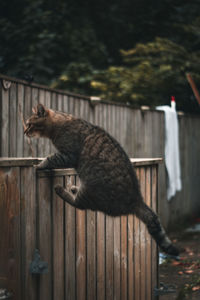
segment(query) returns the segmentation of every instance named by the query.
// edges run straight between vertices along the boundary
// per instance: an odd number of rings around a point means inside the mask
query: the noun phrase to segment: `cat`
[[[176,256],[180,253],[167,236],[155,212],[144,203],[135,171],[127,155],[119,143],[109,134],[103,129],[84,120],[62,112],[54,111],[45,107],[40,103],[33,109],[33,114],[26,122],[26,128],[24,132],[28,137],[44,137],[49,138],[57,149],[58,152],[44,159],[36,168],[41,169],[64,168],[75,168],[80,179],[80,188],[72,187],[71,191],[67,191],[63,186],[59,185],[55,186],[55,191],[62,199],[78,209],[88,209],[101,211],[111,216],[116,216],[134,214],[145,223],[149,232],[162,250],[168,254]]]

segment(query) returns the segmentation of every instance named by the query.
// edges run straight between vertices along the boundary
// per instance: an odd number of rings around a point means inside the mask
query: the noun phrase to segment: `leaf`
[[[187,274],[191,274],[195,271],[191,270],[185,270],[184,273]]]
[[[198,286],[196,286],[192,288],[192,291],[196,291],[200,290],[200,285]]]
[[[184,274],[183,271],[179,271],[178,273],[179,275],[183,275]]]

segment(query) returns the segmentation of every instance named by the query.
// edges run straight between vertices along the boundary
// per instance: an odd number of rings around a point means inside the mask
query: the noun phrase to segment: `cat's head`
[[[40,104],[36,105],[38,106],[32,108],[32,112],[33,112],[32,116],[26,121],[26,128],[23,133],[29,137],[40,137],[45,136],[45,133],[48,126],[48,120],[50,112],[50,110],[46,108],[45,107],[44,105]]]

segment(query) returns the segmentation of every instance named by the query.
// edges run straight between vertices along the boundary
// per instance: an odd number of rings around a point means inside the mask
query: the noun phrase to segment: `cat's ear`
[[[43,106],[45,105],[39,104],[37,106],[37,113],[38,117],[45,117],[47,114],[47,109]]]

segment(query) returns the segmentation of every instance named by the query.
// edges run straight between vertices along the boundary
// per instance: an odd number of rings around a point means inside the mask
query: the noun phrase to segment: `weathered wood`
[[[91,300],[96,299],[96,249],[96,213],[89,210],[88,210],[86,214],[87,216],[87,245],[86,243],[87,251],[87,300]]]
[[[113,251],[114,253],[113,244],[114,246],[113,239],[113,218],[108,216],[106,216],[106,233],[105,231],[106,239],[106,299],[113,299],[113,287],[114,281],[113,266],[114,262]]]
[[[158,198],[157,200],[158,195],[157,188],[158,190],[158,186],[156,183],[158,179],[158,171],[157,166],[153,166],[151,172],[151,206],[154,211],[157,211],[157,206]],[[151,261],[155,263],[152,263],[152,292],[158,283],[158,249],[156,244],[154,240],[152,238],[152,240]]]
[[[9,155],[12,157],[16,156],[17,140],[17,131],[16,133],[17,125],[17,120],[16,116],[17,112],[17,96],[16,85],[14,82],[11,86],[10,92],[10,96],[9,115],[9,127],[11,134],[8,136],[9,140],[10,151]]]
[[[146,271],[145,269],[146,277],[146,289],[147,293],[146,294],[146,298],[147,300],[151,300],[152,298],[153,289],[151,294],[149,291],[151,291],[152,279],[152,260],[151,256],[152,250],[152,239],[146,228],[146,242],[145,240],[146,248]],[[151,201],[152,203],[151,194],[151,169],[149,166],[145,168],[145,197],[146,203],[150,208],[151,206]]]
[[[132,215],[128,215],[128,299],[134,299],[134,279],[135,281],[134,274],[134,255],[135,251],[134,246],[134,216]]]
[[[7,157],[0,158],[0,166],[5,166],[3,167],[10,166],[32,166],[36,164],[38,164],[45,158],[36,158],[26,157],[21,158],[11,157],[13,158]],[[162,159],[159,158],[155,159],[147,158],[143,159],[143,158],[138,159],[132,158],[130,159],[133,165],[136,166],[156,165],[161,162],[162,162]],[[44,174],[43,173],[47,175],[52,172],[53,175],[56,175],[57,172],[61,172],[65,170],[69,170],[68,173],[71,172],[70,174],[75,175],[76,173],[75,171],[71,171],[75,169],[55,169],[50,171],[48,170],[42,171],[42,170],[37,172],[40,174]]]
[[[62,184],[63,186],[63,177],[59,176],[61,177],[57,177],[53,178],[52,187],[53,188],[52,215],[53,221],[52,219],[53,235],[52,239],[53,245],[53,280],[54,284],[53,291],[53,299],[64,299],[64,263],[63,265],[64,259],[64,220],[63,216],[64,210],[64,204],[63,200],[58,197],[55,192],[53,187],[58,184]]]
[[[128,295],[128,288],[127,281],[128,283],[127,274],[127,267],[128,269],[127,262],[127,250],[128,246],[127,241],[127,216],[122,216],[121,219],[121,299],[122,299],[126,300]]]
[[[99,212],[97,212],[97,250],[96,248],[97,254],[97,300],[101,300],[105,299],[105,274],[105,216],[103,213]]]
[[[7,159],[5,166],[1,166],[0,187],[0,195],[4,200],[0,205],[0,220],[2,240],[12,252],[12,260],[9,259],[9,251],[3,251],[0,246],[0,283],[14,291],[17,296],[15,300],[37,299],[42,300],[46,298],[51,300],[64,299],[78,300],[87,299],[107,300],[114,299],[130,300],[135,299],[153,299],[153,290],[158,281],[157,256],[157,248],[155,242],[152,242],[144,225],[133,215],[117,217],[106,216],[100,212],[84,211],[76,209],[64,202],[55,194],[54,186],[59,183],[70,189],[71,185],[80,185],[78,177],[73,169],[55,170],[46,172],[42,171],[37,171],[31,166],[35,159],[21,160],[22,166],[13,158],[13,168],[11,164],[11,159]],[[156,210],[157,192],[157,166],[153,162],[152,166],[146,165],[136,166],[136,171],[140,182],[142,193],[146,202]],[[48,273],[36,276],[31,274],[29,268],[36,248],[38,248],[42,259],[48,263]],[[12,216],[19,210],[19,218],[13,218],[14,222],[8,222],[9,218],[5,213],[8,207],[12,207]]]
[[[115,217],[113,221],[114,222],[113,227],[114,225],[114,292],[113,290],[114,295],[114,299],[117,300],[121,298],[121,227],[121,221],[120,217]]]
[[[71,300],[77,299],[76,298],[76,221],[75,208],[70,205],[67,203],[65,203],[65,239],[64,237],[65,243],[65,298]],[[68,191],[72,185],[75,185],[75,177],[73,176],[66,176],[65,179],[65,186],[67,187]]]
[[[147,294],[146,293],[146,284],[147,280],[146,273],[146,252],[147,248],[146,241],[146,228],[145,224],[141,221],[140,222],[140,262],[141,266],[140,281],[140,295],[141,299],[146,299]],[[145,177],[145,168],[141,168],[140,173],[140,182],[142,195],[145,200],[145,190],[146,186]]]
[[[21,298],[21,286],[20,277],[21,273],[20,252],[20,242],[21,238],[20,231],[20,169],[18,168],[12,169],[14,168],[0,169],[0,286],[8,289],[13,295],[13,299],[17,300]]]
[[[82,210],[77,209],[76,212],[76,292],[77,300],[86,300],[87,298],[86,294],[87,290],[86,291],[87,284],[87,280],[86,259],[86,212]],[[78,185],[79,183],[77,180],[76,184]]]
[[[53,298],[53,288],[52,284],[53,280],[53,268],[52,259],[53,255],[52,242],[52,206],[51,195],[52,191],[50,187],[52,183],[52,179],[47,178],[43,178],[37,177],[37,204],[38,210],[37,208],[38,236],[38,246],[41,257],[41,259],[48,263],[48,273],[40,277],[39,294],[39,299],[41,300],[46,298],[52,300]]]
[[[37,282],[36,281],[37,279],[30,274],[30,264],[33,259],[34,252],[36,248],[36,179],[35,172],[32,168],[28,167],[22,167],[20,171],[21,171],[21,175],[20,179],[21,187],[20,191],[21,197],[21,204],[20,202],[21,210],[21,242],[22,272],[21,278],[22,290],[22,299],[24,300],[28,299],[33,300],[37,300],[37,290],[36,286]]]
[[[21,150],[21,148],[24,142],[24,135],[22,134],[23,128],[23,123],[22,118],[23,120],[24,102],[24,86],[20,84],[19,84],[17,88],[17,99],[16,104],[17,102],[16,115],[17,113],[16,120],[16,135],[17,139],[16,148],[16,156],[18,157],[22,155]]]
[[[134,269],[135,277],[134,286],[135,298],[133,299],[141,299],[140,289],[141,285],[141,280],[140,276],[141,272],[141,258],[140,253],[141,249],[140,230],[140,223],[139,219],[135,217],[134,220],[134,230],[135,228],[134,237]],[[138,179],[140,180],[140,169],[139,167],[136,171]]]
[[[0,115],[1,123],[1,135],[0,135],[2,140],[1,141],[1,156],[9,156],[9,141],[8,137],[10,133],[9,124],[9,90],[4,90],[1,86],[1,117]]]

